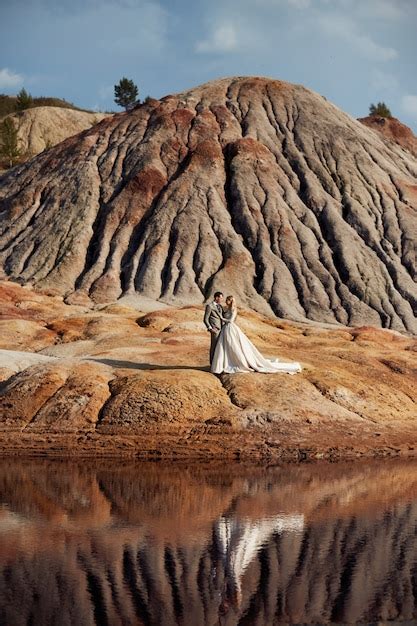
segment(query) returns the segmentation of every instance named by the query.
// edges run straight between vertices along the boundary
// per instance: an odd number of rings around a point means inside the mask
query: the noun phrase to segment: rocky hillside
[[[261,312],[298,320],[308,319],[352,325],[369,324],[416,332],[417,159],[397,146],[383,141],[377,134],[304,87],[262,78],[234,78],[215,81],[183,93],[147,102],[131,112],[110,117],[1,178],[0,201],[0,261],[7,277],[64,294],[69,302],[111,302],[123,295],[138,293],[170,304],[202,303],[215,288],[234,293],[243,305]]]
[[[34,156],[41,152],[46,148],[54,146],[62,141],[87,129],[109,116],[103,113],[91,113],[59,107],[41,106],[9,115],[18,129],[19,147],[23,154]]]
[[[358,120],[368,127],[374,130],[384,137],[395,142],[410,152],[417,158],[417,138],[409,127],[405,125],[397,119],[393,117],[389,118],[378,116],[368,116]]]

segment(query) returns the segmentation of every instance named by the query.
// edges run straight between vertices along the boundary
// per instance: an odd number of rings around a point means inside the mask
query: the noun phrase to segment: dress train
[[[220,333],[216,346],[211,367],[211,373],[226,373],[256,372],[267,373],[283,373],[294,374],[301,371],[301,365],[297,362],[284,363],[278,359],[270,360],[265,358],[250,341],[234,321],[236,317],[236,311],[226,311],[225,316],[225,323]]]

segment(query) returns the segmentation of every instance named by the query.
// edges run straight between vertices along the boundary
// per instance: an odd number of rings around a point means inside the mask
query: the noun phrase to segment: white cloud
[[[325,34],[339,40],[344,40],[352,50],[356,50],[364,57],[370,60],[377,61],[388,61],[397,58],[398,54],[397,50],[391,47],[382,46],[376,42],[368,35],[360,33],[355,23],[351,18],[343,15],[331,14],[333,15],[323,15],[318,18],[318,22],[320,27]]]
[[[358,14],[369,17],[375,20],[385,20],[392,21],[401,19],[407,15],[404,6],[398,0],[395,2],[391,0],[367,0],[367,2],[361,1],[358,7]]]
[[[370,36],[352,33],[351,41],[355,47],[356,45],[366,58],[376,61],[387,61],[398,58],[398,54],[397,50],[391,47],[386,47],[376,43]]]
[[[213,29],[208,38],[196,44],[196,51],[202,53],[212,53],[210,52],[218,53],[231,52],[236,50],[238,46],[238,38],[236,29],[233,24],[224,23],[217,26]]]
[[[287,0],[288,4],[298,9],[308,8],[310,6],[311,2],[311,0]]]
[[[104,51],[105,56],[110,52],[120,58],[124,55],[128,56],[149,51],[152,56],[163,51],[166,43],[168,27],[168,13],[163,7],[156,3],[143,0],[61,0],[51,5],[51,16],[48,20],[54,22],[50,29],[54,31],[54,35],[61,34],[60,49],[64,45],[73,49],[73,33],[78,33],[79,44],[78,51],[83,48],[87,51],[91,49]],[[91,28],[96,32],[100,32],[100,37],[91,42]]]
[[[371,86],[375,91],[380,92],[390,92],[395,91],[398,87],[398,80],[395,76],[391,74],[378,69],[377,69],[372,72],[371,77]]]
[[[354,14],[360,17],[365,17],[374,19],[397,20],[407,16],[413,8],[413,3],[415,0],[312,0],[248,0],[252,3],[279,7],[285,5],[293,6],[301,9],[310,7],[319,11],[330,8],[337,11],[348,11],[350,15]],[[245,0],[240,0],[240,4]]]
[[[315,0],[315,7],[319,4],[330,6],[337,10],[348,11],[350,15],[354,15],[361,18],[369,18],[373,20],[385,20],[392,21],[405,18],[412,8],[413,0],[323,0]]]
[[[252,7],[250,6],[256,5],[261,7],[276,8],[281,8],[286,5],[287,6],[294,7],[298,9],[307,8],[311,6],[314,0],[239,0],[239,7],[245,2],[247,6]]]
[[[38,85],[42,86],[43,83],[49,79],[49,77],[47,73],[42,74],[38,73],[40,74],[33,74],[24,78],[24,81],[25,87],[33,86],[37,87]]]
[[[105,85],[100,87],[98,93],[99,96],[101,100],[106,100],[111,97],[114,93],[114,86],[109,85]]]
[[[23,84],[23,76],[20,75],[11,71],[7,68],[2,68],[4,69],[0,69],[0,89],[8,89],[12,88],[17,87]]]
[[[417,95],[413,95],[409,94],[404,96],[401,101],[401,105],[404,112],[408,114],[412,117],[417,120]]]

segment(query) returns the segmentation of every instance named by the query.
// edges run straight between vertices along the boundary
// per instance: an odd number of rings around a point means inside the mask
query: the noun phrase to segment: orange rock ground
[[[303,370],[300,375],[264,374],[211,375],[207,365],[209,339],[202,324],[202,307],[164,308],[149,313],[149,301],[135,300],[135,308],[119,303],[92,308],[65,304],[61,297],[36,292],[4,280],[0,286],[0,451],[11,454],[30,453],[64,456],[125,455],[146,458],[235,458],[267,461],[370,456],[414,455],[417,448],[417,337],[371,327],[351,328],[269,319],[250,311],[240,311],[238,323],[264,355],[302,362]]]
[[[404,148],[408,150],[415,156],[417,156],[417,138],[409,127],[400,122],[398,119],[392,117],[388,118],[373,115],[358,119],[360,122],[387,138],[397,143]]]

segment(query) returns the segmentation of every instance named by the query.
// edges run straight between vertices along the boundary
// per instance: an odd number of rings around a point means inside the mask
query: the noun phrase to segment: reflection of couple
[[[223,373],[254,372],[271,373],[283,372],[294,374],[301,371],[300,364],[296,362],[288,363],[281,362],[277,359],[272,361],[265,358],[248,339],[235,322],[237,314],[237,309],[234,297],[229,295],[226,299],[226,308],[222,307],[223,296],[222,292],[215,292],[213,301],[206,306],[204,318],[204,322],[211,335],[210,358],[211,371],[216,374]]]
[[[296,514],[291,515],[283,514],[259,520],[242,519],[231,517],[221,517],[215,522],[214,535],[218,554],[223,565],[224,577],[224,586],[220,611],[225,614],[231,606],[238,608],[242,601],[242,578],[250,563],[254,560],[256,556],[275,534],[298,533],[302,532],[304,528],[304,516]]]

